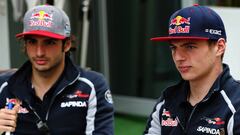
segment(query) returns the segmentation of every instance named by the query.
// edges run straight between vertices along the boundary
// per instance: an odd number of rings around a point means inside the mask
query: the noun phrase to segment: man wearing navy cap
[[[144,135],[226,135],[240,135],[240,116],[239,112],[240,104],[240,83],[232,78],[228,65],[222,63],[223,56],[226,48],[226,41],[227,39],[223,22],[219,15],[216,12],[209,8],[204,6],[195,5],[190,7],[184,8],[177,11],[170,17],[169,24],[169,35],[165,37],[157,37],[150,39],[154,41],[165,41],[169,42],[173,60],[182,78],[182,80],[177,84],[169,87],[164,90],[153,110],[152,114],[150,115]]]
[[[70,32],[71,32],[69,19],[64,11],[53,6],[47,5],[41,5],[33,8],[27,11],[24,17],[24,29],[22,33],[16,35],[19,39],[24,41],[24,49],[29,60],[12,75],[6,75],[5,81],[0,87],[0,133],[5,132],[9,134],[11,132],[15,135],[101,135],[113,135],[113,104],[109,88],[102,74],[92,71],[87,71],[78,67],[73,63],[68,55],[68,52],[71,46]]]

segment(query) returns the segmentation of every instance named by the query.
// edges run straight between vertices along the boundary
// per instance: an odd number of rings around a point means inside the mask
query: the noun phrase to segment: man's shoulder
[[[80,68],[79,67],[80,71],[81,77],[91,78],[95,78],[98,77],[96,78],[100,77],[104,77],[103,74],[97,71],[93,70],[89,68],[86,69]]]
[[[235,92],[238,92],[240,95],[240,80],[236,80],[232,77],[230,77],[224,82],[222,82],[222,87],[224,88],[221,88],[227,91],[232,92],[233,92],[234,89],[238,90]]]
[[[0,84],[4,83],[6,81],[15,73],[17,69],[9,69],[7,70],[0,70]]]
[[[183,97],[185,92],[184,92],[186,89],[186,81],[182,80],[179,80],[181,81],[175,83],[168,86],[163,90],[161,95],[157,100],[156,104],[154,105],[156,106],[160,104],[167,104],[165,103],[170,104],[177,104],[175,103],[181,101]]]
[[[84,78],[90,81],[95,84],[98,83],[102,83],[106,81],[106,80],[103,74],[99,72],[93,70],[87,69],[81,69],[80,73],[80,77]]]
[[[171,85],[170,85],[163,90],[162,95],[164,98],[170,99],[174,98],[173,99],[184,93],[187,93],[185,92],[188,88],[189,90],[188,82],[183,80],[180,80],[180,81]]]

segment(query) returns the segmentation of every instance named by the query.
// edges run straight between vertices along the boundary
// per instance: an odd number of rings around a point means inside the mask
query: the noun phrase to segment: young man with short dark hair
[[[0,87],[0,132],[13,132],[14,135],[100,135],[113,135],[113,117],[114,113],[111,93],[103,75],[93,71],[87,71],[75,65],[67,54],[71,47],[70,34],[70,24],[68,16],[62,10],[50,5],[41,5],[33,8],[26,12],[24,19],[24,28],[23,33],[17,34],[17,38],[24,40],[24,50],[29,60],[4,82]]]
[[[205,6],[194,5],[194,6],[184,8],[177,11],[171,16],[169,23],[169,35],[166,37],[160,37],[152,38],[153,41],[165,41],[169,42],[173,60],[177,69],[183,79],[177,84],[166,88],[155,106],[151,115],[150,115],[144,135],[222,135],[226,134],[231,135],[235,135],[240,134],[240,114],[236,115],[236,111],[240,109],[240,83],[232,78],[228,65],[221,62],[226,48],[226,35],[224,25],[219,15],[211,9]]]

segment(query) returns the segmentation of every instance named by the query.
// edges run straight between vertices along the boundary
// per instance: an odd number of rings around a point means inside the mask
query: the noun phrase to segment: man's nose
[[[43,56],[45,52],[45,49],[43,45],[38,44],[36,47],[36,50],[37,56]]]
[[[184,52],[180,50],[175,50],[174,54],[173,55],[174,60],[176,61],[180,61],[185,60],[186,57],[185,56]]]

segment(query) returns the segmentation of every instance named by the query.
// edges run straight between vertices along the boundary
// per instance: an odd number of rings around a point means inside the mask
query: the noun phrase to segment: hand
[[[0,132],[10,131],[11,132],[15,131],[17,119],[17,116],[20,106],[19,104],[16,104],[12,110],[10,110],[6,108],[4,108],[0,109]]]

